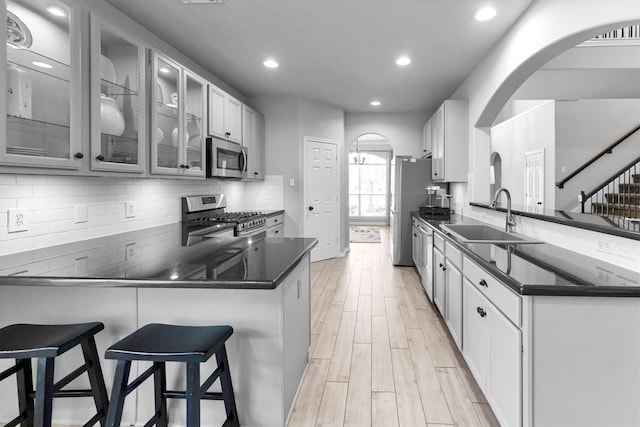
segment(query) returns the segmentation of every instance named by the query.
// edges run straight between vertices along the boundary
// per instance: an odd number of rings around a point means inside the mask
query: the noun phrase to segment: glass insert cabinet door
[[[93,14],[91,20],[91,83],[92,106],[91,133],[91,168],[95,170],[105,170],[129,172],[143,172],[144,168],[146,132],[144,82],[144,46]]]
[[[7,24],[6,42],[0,51],[6,64],[5,78],[0,81],[1,88],[6,95],[6,101],[0,104],[0,162],[5,165],[34,166],[79,169],[83,155],[80,151],[80,14],[77,9],[59,0],[44,1],[40,0],[6,0],[2,18]]]
[[[152,118],[152,173],[176,175],[200,176],[204,177],[204,126],[202,118],[205,110],[206,82],[198,76],[185,69],[177,63],[153,51],[154,77],[154,90],[152,94],[153,111]]]

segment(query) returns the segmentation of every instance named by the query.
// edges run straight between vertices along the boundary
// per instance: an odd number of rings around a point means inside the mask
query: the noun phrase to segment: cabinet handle
[[[439,267],[443,268],[441,267],[445,266],[441,263],[439,263]]]
[[[278,234],[279,232],[279,230],[277,230],[276,229],[275,234]]]
[[[484,318],[485,317],[487,313],[480,307],[477,307],[477,311],[480,316]]]
[[[297,297],[299,300],[301,293],[301,280],[297,280]]]
[[[191,167],[188,165],[181,164],[180,167],[180,168],[184,169],[188,169]]]
[[[488,288],[488,283],[483,279],[481,279],[479,283],[479,285],[483,286]]]
[[[104,156],[101,154],[100,154],[96,156],[96,160],[100,161],[100,162],[104,161]]]
[[[232,135],[231,134],[230,132],[226,132],[225,134],[226,138],[228,138]]]
[[[254,172],[254,175],[258,175],[260,173],[258,172]]]
[[[84,157],[83,153],[79,152],[74,155],[75,160],[76,159],[82,159]]]
[[[448,270],[447,269],[446,266],[443,266],[442,269],[444,271]]]
[[[276,218],[275,217],[274,222],[278,222],[278,219]]]

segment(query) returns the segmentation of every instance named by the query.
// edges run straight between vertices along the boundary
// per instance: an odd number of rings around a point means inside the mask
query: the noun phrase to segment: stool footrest
[[[147,427],[156,426],[158,422],[159,420],[160,422],[160,414],[158,413],[156,413],[145,423],[143,427]]]
[[[186,391],[167,391],[163,393],[163,397],[175,399],[186,399]],[[219,392],[208,392],[201,395],[200,400],[223,400],[223,395]]]
[[[89,367],[88,363],[85,363],[79,367],[53,385],[54,393],[61,391],[60,390],[64,387],[80,376],[82,374],[88,371]]]
[[[5,427],[14,427],[20,424],[22,422],[27,420],[26,415],[22,414],[5,424]]]
[[[100,411],[95,415],[86,423],[82,426],[85,427],[89,427],[94,425],[107,414],[104,413],[104,411]]]
[[[129,394],[159,369],[159,367],[154,364],[146,370],[134,380],[126,387],[125,396]]]
[[[207,391],[220,376],[224,370],[225,369],[227,368],[223,367],[225,366],[219,365],[201,386],[201,392],[204,396],[205,395]]]
[[[13,366],[2,372],[0,372],[0,381],[4,380],[5,379],[18,372],[22,367],[23,366],[17,364]]]

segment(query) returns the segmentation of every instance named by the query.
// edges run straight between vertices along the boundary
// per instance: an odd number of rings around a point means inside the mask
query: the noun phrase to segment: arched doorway
[[[393,154],[393,150],[386,137],[375,133],[367,133],[356,138],[348,147],[349,189],[348,197],[349,203],[349,224],[389,224],[390,182],[390,165]]]

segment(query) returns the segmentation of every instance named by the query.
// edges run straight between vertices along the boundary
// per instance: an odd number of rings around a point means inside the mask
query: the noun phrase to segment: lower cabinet
[[[463,320],[464,340],[463,355],[468,364],[470,369],[502,427],[513,427],[522,425],[522,332],[514,325],[468,280],[464,278],[462,295],[463,303]]]
[[[443,315],[445,317],[446,289],[445,258],[443,253],[436,247],[434,247],[433,270],[433,301],[436,306]]]
[[[462,348],[463,318],[463,310],[462,288],[463,277],[461,271],[447,257],[445,270],[446,282],[446,290],[447,294],[446,301],[446,312],[445,321],[458,348]]]

